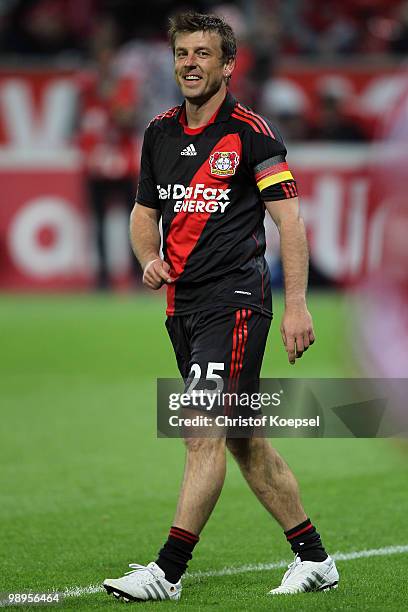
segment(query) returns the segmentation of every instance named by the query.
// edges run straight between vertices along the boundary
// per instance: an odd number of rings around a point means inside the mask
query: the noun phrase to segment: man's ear
[[[235,67],[235,58],[229,60],[228,61],[224,66],[224,77],[228,79],[231,78],[232,73]]]

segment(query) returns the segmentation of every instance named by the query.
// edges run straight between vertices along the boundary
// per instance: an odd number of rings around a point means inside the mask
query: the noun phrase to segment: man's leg
[[[186,456],[184,476],[179,496],[175,519],[166,542],[160,551],[156,563],[164,572],[167,580],[171,583],[176,584],[185,571],[188,563],[192,557],[193,550],[199,539],[199,535],[208,520],[219,497],[224,483],[226,470],[225,443],[225,436],[216,438],[185,438],[186,448]]]
[[[199,535],[206,523],[219,497],[225,480],[226,466],[225,430],[215,432],[216,437],[201,437],[199,428],[195,427],[192,431],[187,430],[183,432],[186,449],[185,469],[173,525],[170,529],[168,538],[159,553],[156,563],[165,573],[166,578],[169,582],[176,583],[184,573],[192,556],[193,550],[199,539]],[[221,361],[220,348],[214,340],[214,335],[219,338],[219,331],[213,329],[211,322],[203,321],[200,313],[184,317],[172,317],[167,320],[166,325],[175,353],[179,369],[187,386],[193,363],[199,365],[202,373],[206,373],[208,361]],[[187,408],[185,417],[202,416],[202,412]],[[208,344],[210,344],[214,353],[208,354]],[[208,434],[208,429],[203,435]]]
[[[299,555],[302,561],[322,562],[328,557],[319,535],[304,512],[300,499],[299,489],[295,477],[287,465],[277,452],[265,438],[255,438],[243,439],[227,439],[227,446],[237,461],[242,473],[258,499],[279,523],[282,527],[294,553]]]
[[[225,437],[218,438],[190,438],[185,440],[186,448],[186,458],[184,476],[179,497],[174,523],[175,526],[185,529],[199,535],[206,523],[220,495],[224,483],[226,471]]]
[[[185,432],[184,439],[186,450],[185,468],[174,523],[170,529],[168,538],[158,555],[156,561],[145,566],[132,565],[135,571],[118,579],[108,579],[104,581],[104,588],[118,597],[141,600],[158,599],[179,599],[181,592],[181,578],[187,567],[187,563],[192,557],[193,550],[199,539],[199,535],[207,521],[219,497],[225,480],[226,464],[225,432],[221,427],[214,437],[200,438],[200,431],[194,428],[194,437]],[[166,324],[175,352],[180,371],[184,379],[188,379],[191,357],[189,339],[196,316],[175,317],[168,320]],[[188,416],[193,417],[197,415],[195,411],[188,409]],[[206,370],[203,365],[202,371]]]
[[[192,559],[192,552],[199,539],[198,535],[206,523],[220,495],[225,478],[226,466],[225,436],[221,435],[216,438],[185,438],[186,450],[185,470],[174,521],[167,540],[160,552],[156,561],[146,566],[130,565],[135,570],[118,579],[106,579],[103,584],[108,593],[113,593],[117,598],[122,597],[127,601],[134,600],[165,599],[180,599],[181,587],[180,579],[186,570],[188,561]]]
[[[298,486],[295,477],[285,462],[265,438],[250,437],[244,438],[231,436],[227,441],[227,446],[236,459],[245,478],[256,496],[282,527],[294,553],[300,556],[302,561],[320,562],[328,557],[324,549],[319,535],[307,517],[301,504]],[[264,317],[253,313],[244,323],[244,346],[241,352],[239,378],[234,384],[239,393],[251,394],[259,392],[259,378],[270,322]]]
[[[271,594],[285,594],[336,588],[338,580],[338,573],[333,561],[325,551],[320,536],[306,515],[301,504],[298,486],[295,477],[287,465],[266,439],[253,437],[245,438],[235,438],[231,436],[227,441],[227,445],[237,461],[244,476],[252,490],[264,506],[283,528],[287,539],[296,557],[284,577],[280,586],[272,590]],[[244,325],[244,339],[247,345],[241,350],[240,365],[241,377],[235,385],[239,393],[258,391],[259,376],[269,327],[262,316],[249,318],[248,334]]]
[[[295,477],[285,462],[265,438],[231,438],[226,440],[228,448],[233,455],[250,487],[259,500],[278,522],[286,532],[306,520],[306,515],[301,504],[298,486]]]
[[[197,313],[190,316],[169,318],[166,324],[177,359],[179,369],[188,387],[188,378],[192,372],[202,380],[213,378],[218,381],[221,377],[218,373],[223,372],[223,384],[238,384],[246,347],[250,354],[254,351],[263,353],[270,321],[264,317],[254,316],[250,308],[234,310]],[[193,436],[186,438],[187,450],[186,467],[174,524],[170,529],[169,538],[160,552],[156,563],[165,571],[166,579],[172,582],[176,581],[182,576],[192,555],[193,549],[198,541],[198,536],[208,519],[220,494],[225,479],[225,430],[217,431],[218,437],[202,438],[196,428]],[[257,372],[261,361],[256,360],[257,364]]]
[[[293,474],[287,465],[266,439],[262,438],[232,439],[227,439],[227,446],[237,461],[242,472],[249,485],[259,500],[284,529],[287,540],[296,556],[285,575],[280,586],[270,591],[271,595],[288,594],[337,588],[339,577],[335,564],[326,552],[315,528],[307,517],[302,507],[297,483]]]

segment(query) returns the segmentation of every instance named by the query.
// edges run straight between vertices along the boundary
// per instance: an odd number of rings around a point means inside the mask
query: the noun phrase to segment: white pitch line
[[[270,563],[252,564],[235,567],[226,567],[220,570],[198,571],[186,574],[186,579],[217,577],[228,576],[260,571],[264,571],[282,568],[288,565],[289,560],[282,560]],[[345,561],[357,559],[408,553],[408,545],[398,545],[380,548],[356,551],[345,553],[338,552],[331,556],[337,561]],[[98,593],[104,590],[102,586],[97,584],[92,584],[85,587],[69,587],[60,593],[65,597],[80,597],[86,595]],[[57,588],[47,589],[47,592],[58,592]],[[0,607],[4,606],[6,602],[0,602]]]
[[[221,570],[199,571],[190,574],[186,574],[186,577],[196,578],[207,577],[217,577],[251,572],[271,570],[286,567],[289,562],[285,560],[275,562],[267,563],[246,565],[237,567],[225,568]],[[354,551],[347,553],[338,552],[331,556],[337,561],[344,561],[370,557],[391,555],[404,553],[408,553],[408,545],[393,546],[376,549],[371,549],[358,551]]]

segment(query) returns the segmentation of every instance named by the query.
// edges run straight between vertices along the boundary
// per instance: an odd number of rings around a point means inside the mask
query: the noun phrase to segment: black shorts
[[[222,378],[224,391],[239,393],[251,393],[259,391],[259,377],[268,334],[271,322],[270,318],[247,308],[235,310],[202,311],[187,315],[174,316],[167,319],[166,325],[175,353],[179,370],[186,384],[193,378],[205,380]]]

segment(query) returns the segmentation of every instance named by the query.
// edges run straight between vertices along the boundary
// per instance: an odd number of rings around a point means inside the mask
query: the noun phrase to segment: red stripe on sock
[[[313,525],[311,524],[307,526],[288,536],[287,535],[287,540],[290,540],[307,531],[311,529],[313,529]]]
[[[192,533],[177,527],[171,527],[170,531],[170,535],[174,537],[178,537],[181,539],[186,539],[186,541],[188,541],[192,543],[196,543],[199,539],[199,537]]]
[[[192,542],[194,542],[198,541],[198,538],[195,536],[191,535],[187,533],[180,532],[173,529],[171,529],[170,532],[171,535],[175,537],[182,537]]]
[[[182,536],[181,535],[170,532],[170,537],[172,537],[183,541],[190,544],[195,544],[195,541],[193,541]]]

